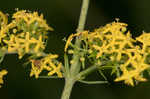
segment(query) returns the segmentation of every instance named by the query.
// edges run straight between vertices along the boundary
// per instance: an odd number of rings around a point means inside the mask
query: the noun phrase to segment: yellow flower
[[[14,52],[19,48],[19,44],[17,43],[16,45],[15,40],[15,35],[11,35],[10,38],[10,40],[4,40],[4,41],[8,46],[8,52]]]
[[[0,18],[2,18],[2,23],[1,20],[0,21],[1,22],[0,25],[0,26],[5,27],[7,25],[8,21],[8,19],[6,15],[0,11]]]
[[[149,45],[150,47],[150,33],[143,33],[143,34],[136,38],[136,40],[142,43],[143,44],[142,49],[143,54],[145,51],[146,53],[146,47],[147,49]]]
[[[48,26],[46,22],[47,21],[43,19],[43,17],[42,13],[39,17],[38,12],[29,13],[28,14],[26,10],[22,10],[17,12],[13,15],[13,19],[14,17],[17,22],[22,21],[22,19],[26,22],[28,26],[34,22],[38,22],[39,26],[46,29],[46,30],[50,30],[53,31],[53,28]]]
[[[104,43],[106,42],[103,42],[103,45],[101,47],[96,45],[93,45],[93,49],[94,48],[99,51],[97,54],[96,58],[99,58],[101,55],[102,57],[102,55],[105,51],[107,53],[108,52],[109,54],[109,50],[107,50],[107,47]]]
[[[45,66],[49,66],[47,67],[53,68],[49,71],[48,76],[54,75],[56,73],[58,77],[60,77],[61,79],[62,75],[61,70],[62,64],[60,63],[59,62],[57,66],[57,64],[53,62],[53,58],[54,59],[58,57],[58,55],[49,55],[43,59],[43,65]]]
[[[75,37],[80,35],[82,33],[75,33],[77,34],[72,34],[69,36],[67,41],[65,45],[64,51],[65,51],[66,53],[67,49],[71,43],[72,39]]]
[[[8,30],[16,26],[15,22],[13,20],[13,22],[9,24],[4,27],[1,27],[0,34],[0,42],[1,44],[2,39],[7,36],[7,32],[10,31]]]
[[[123,73],[120,77],[116,78],[115,81],[120,81],[124,80],[126,84],[128,84],[134,86],[134,81],[133,83],[134,79],[138,81],[146,81],[146,79],[141,76],[141,73],[148,68],[149,68],[148,64],[146,64],[144,63],[144,59],[142,59],[138,62],[137,62],[134,60],[131,61],[131,65],[132,63],[134,68],[135,67],[133,70],[127,70],[127,65],[125,65],[125,64],[121,66],[121,69]]]
[[[68,39],[65,45],[64,51],[66,52],[68,47],[70,44],[72,40],[74,35],[72,33],[68,38]]]
[[[58,77],[60,77],[61,79],[62,75],[62,74],[60,70],[61,70],[62,64],[60,63],[59,62],[58,66],[54,65],[51,61],[50,63],[50,67],[51,65],[52,69],[48,74],[48,76],[54,75],[56,73]]]
[[[23,46],[25,49],[25,53],[28,53],[30,49],[30,44],[36,43],[35,39],[30,37],[30,33],[28,32],[25,33],[25,38],[23,39],[18,38],[17,42],[22,43],[21,46]]]
[[[129,31],[128,31],[126,35],[123,33],[127,30],[126,29],[127,24],[122,23],[118,22],[114,22],[110,24],[108,24],[105,26],[95,30],[94,32],[90,33],[88,38],[88,42],[91,43],[90,48],[91,49],[95,48],[94,49],[98,50],[96,57],[97,58],[99,58],[104,53],[110,54],[115,53],[117,53],[116,60],[120,61],[120,60],[122,56],[125,52],[125,50],[127,46],[129,47],[133,47],[133,42],[135,42],[135,40],[133,40]],[[97,42],[97,41],[103,44],[99,44],[97,43],[95,45],[95,42]]]
[[[3,78],[3,76],[7,74],[7,71],[5,70],[1,70],[0,73],[0,84],[1,84],[3,84],[4,83]],[[1,85],[0,86],[1,89]]]
[[[55,74],[59,77],[61,78],[62,77],[62,73],[61,70],[62,64],[60,63],[55,63],[54,61],[56,57],[57,59],[58,55],[53,55],[51,54],[39,60],[31,60],[32,64],[32,67],[30,75],[31,76],[35,75],[35,78],[38,78],[41,72],[44,70],[48,71],[48,76],[51,76]]]
[[[145,63],[146,57],[150,51],[148,51],[150,48],[150,34],[146,33],[145,33],[134,40],[131,35],[130,31],[127,31],[126,26],[127,28],[127,24],[118,22],[113,22],[113,23],[105,25],[105,26],[95,30],[95,31],[88,34],[87,33],[85,37],[83,37],[87,42],[84,42],[89,44],[88,46],[88,50],[92,50],[92,52],[95,52],[96,49],[96,57],[97,59],[105,54],[109,54],[110,56],[111,61],[115,61],[119,62],[122,61],[122,62],[118,64],[121,65],[120,70],[121,70],[123,74],[114,81],[120,81],[124,80],[125,83],[133,86],[134,84],[134,80],[139,81],[146,81],[145,77],[144,79],[142,73],[149,68],[148,64]],[[136,41],[143,43],[142,47],[138,45],[134,45],[135,42],[136,44]],[[127,56],[128,59],[123,59]],[[127,32],[125,35],[124,32]],[[101,62],[100,60],[97,61]],[[70,40],[69,41],[70,43]]]
[[[43,50],[45,47],[43,43],[44,43],[42,40],[42,35],[40,35],[38,40],[36,40],[36,45],[34,49],[35,50],[33,51],[37,53],[41,47]]]
[[[37,78],[38,78],[40,73],[44,70],[42,69],[44,69],[42,63],[41,65],[41,60],[31,60],[32,64],[32,69],[30,73],[30,77],[32,77],[34,74],[36,79]]]
[[[21,33],[18,35],[13,35],[15,34],[10,35],[10,40],[3,40],[6,45],[7,43],[8,47],[8,52],[18,52],[19,56],[20,59],[25,53],[33,52],[31,53],[38,53],[40,50],[45,48],[44,41],[43,43],[42,35],[40,35],[38,39],[36,39],[33,37],[31,37],[29,32],[25,32],[27,33]]]
[[[127,71],[125,67],[123,70],[123,75],[122,76],[115,79],[116,83],[117,81],[121,81],[124,80],[126,82],[124,83],[130,85],[134,86],[133,77],[135,74],[133,71],[131,75],[131,71],[130,73],[128,70]]]

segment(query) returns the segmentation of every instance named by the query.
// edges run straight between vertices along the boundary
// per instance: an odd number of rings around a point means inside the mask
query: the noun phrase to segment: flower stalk
[[[79,73],[81,65],[79,61],[80,61],[80,58],[78,53],[78,49],[74,48],[74,52],[73,59],[72,59],[75,63],[72,64],[70,69],[69,72],[70,76],[66,77],[65,80],[65,85],[62,95],[61,99],[69,99],[69,97],[70,97],[73,86],[75,84],[76,80],[74,79],[77,74]],[[77,30],[78,33],[82,32],[84,29],[87,15],[89,3],[90,0],[83,0],[82,5],[81,11],[80,15],[79,22]],[[78,38],[76,38],[75,45],[78,47],[80,47],[81,43],[80,39]]]
[[[69,78],[67,79],[66,77],[64,89],[62,95],[61,99],[69,99],[70,97],[71,92],[74,84],[75,82],[73,79]]]
[[[81,11],[80,15],[79,22],[77,30],[77,32],[82,32],[84,30],[86,19],[89,6],[89,4],[90,0],[83,0]]]

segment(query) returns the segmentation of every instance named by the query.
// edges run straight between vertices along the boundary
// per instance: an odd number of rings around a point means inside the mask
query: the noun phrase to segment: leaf
[[[65,74],[66,76],[70,75],[69,63],[67,54],[64,54],[64,58],[65,66]]]
[[[103,72],[101,71],[103,70],[98,70],[100,74],[104,79],[104,80],[108,80],[107,79]]]
[[[120,72],[118,66],[114,66],[114,68],[112,68],[111,76],[112,75],[115,73],[116,73],[117,77],[120,77]]]
[[[79,82],[87,84],[105,84],[109,82],[107,81],[89,81],[79,80]]]
[[[111,75],[112,75],[116,72],[116,68],[112,68],[112,70]]]
[[[5,52],[0,49],[0,64],[3,60],[5,55]]]
[[[82,68],[85,69],[85,61],[82,61],[81,64]]]
[[[39,78],[48,79],[52,78],[56,79],[60,79],[60,77],[56,76],[39,76]]]

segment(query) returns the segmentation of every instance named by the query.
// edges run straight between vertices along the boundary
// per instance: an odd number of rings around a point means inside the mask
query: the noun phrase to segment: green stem
[[[80,70],[81,65],[79,61],[79,57],[80,59],[79,55],[79,51],[77,48],[79,48],[80,48],[81,42],[79,38],[77,37],[75,42],[75,46],[76,46],[78,47],[76,48],[74,48],[73,62],[75,62],[75,63],[71,65],[70,72],[71,72],[73,77],[77,75],[75,74],[78,74]],[[82,32],[84,30],[87,14],[89,5],[89,1],[91,0],[83,0],[82,5],[81,11],[80,15],[79,22],[77,30],[77,32]]]
[[[98,70],[98,66],[94,65],[95,66],[91,66],[85,70],[81,72],[76,76],[76,80],[81,80],[79,79],[86,75],[96,70],[97,68]]]
[[[71,92],[74,84],[76,82],[72,79],[66,79],[65,85],[62,95],[61,99],[69,99],[70,97]]]
[[[76,63],[72,64],[72,65],[70,70],[72,74],[72,76],[76,76],[76,74],[78,74],[80,70],[81,65],[79,61],[79,57],[80,59],[79,54],[79,52],[78,54],[79,50],[77,48],[80,48],[81,42],[79,38],[77,36],[76,40],[75,45],[76,46],[78,47],[76,48],[74,48],[74,52],[75,52],[73,56],[73,61]],[[77,32],[82,32],[84,30],[87,14],[89,5],[89,1],[91,0],[83,0],[82,5],[81,11],[80,15],[79,22],[77,30]]]
[[[79,73],[81,65],[79,61],[80,61],[79,58],[80,58],[78,53],[79,51],[78,49],[74,48],[75,54],[74,52],[73,58],[74,64],[72,64],[70,69],[69,72],[70,76],[66,77],[65,79],[66,83],[65,81],[65,86],[63,91],[61,99],[69,99],[72,89],[73,86],[76,81],[74,80],[75,76]],[[86,19],[87,15],[87,14],[89,3],[90,0],[83,0],[82,5],[80,17],[78,26],[77,31],[78,33],[83,31],[84,29]],[[76,38],[75,45],[79,48],[81,44],[81,42],[79,38]]]
[[[90,0],[83,0],[81,11],[79,22],[77,30],[77,32],[82,32],[84,29],[87,15],[89,3]]]
[[[74,53],[73,57],[72,61],[73,59],[73,64],[71,64],[70,72],[72,77],[76,76],[79,72],[80,70],[81,65],[80,62],[79,58],[80,58],[79,54],[79,50],[75,48],[74,49]],[[81,41],[77,38],[75,43],[76,45],[76,46],[80,47],[80,45]]]

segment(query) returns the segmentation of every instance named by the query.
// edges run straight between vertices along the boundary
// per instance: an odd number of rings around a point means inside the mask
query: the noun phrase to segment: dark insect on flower
[[[39,70],[41,67],[41,60],[33,60],[33,62],[34,66],[38,68]]]

